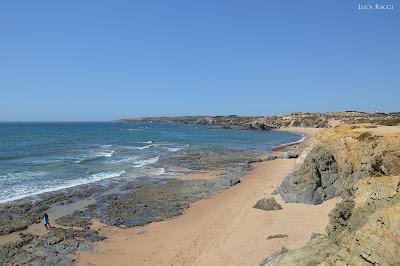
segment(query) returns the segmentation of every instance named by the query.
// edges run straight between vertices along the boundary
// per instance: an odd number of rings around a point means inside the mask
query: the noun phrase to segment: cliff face
[[[302,248],[290,251],[285,249],[276,253],[264,261],[261,265],[358,265],[399,265],[400,259],[400,176],[386,176],[384,177],[368,177],[358,181],[356,195],[337,205],[330,215],[330,223],[327,228],[327,235],[321,235],[315,236]]]
[[[400,174],[400,131],[392,133],[400,128],[398,127],[372,127],[368,125],[364,126],[351,126],[347,125],[326,129],[317,137],[313,147],[304,160],[301,166],[296,170],[287,176],[275,192],[282,195],[283,199],[288,202],[298,202],[310,204],[318,204],[326,200],[336,196],[341,196],[345,197],[354,195],[357,181],[364,177],[371,176],[387,176]]]
[[[362,112],[349,111],[345,112],[317,113],[303,113],[299,112],[288,115],[270,116],[251,116],[243,117],[234,115],[222,116],[191,116],[169,117],[156,117],[134,118],[127,118],[116,120],[120,122],[151,122],[174,123],[216,125],[225,128],[257,130],[267,130],[276,128],[297,127],[303,127],[324,128],[331,125],[344,124],[370,123],[380,125],[396,125],[400,123],[400,113],[391,113],[387,114],[383,113],[370,113]]]
[[[326,229],[327,235],[313,236],[305,247],[291,251],[284,249],[276,253],[264,261],[262,265],[400,265],[400,155],[399,151],[400,135],[400,127],[381,127],[375,128],[360,126],[343,126],[325,130],[317,139],[315,145],[311,150],[298,170],[288,176],[277,191],[286,201],[316,204],[335,196],[343,196],[343,201],[336,206],[330,214],[330,222]]]

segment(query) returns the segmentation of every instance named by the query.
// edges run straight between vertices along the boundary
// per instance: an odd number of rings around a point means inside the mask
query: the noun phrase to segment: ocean
[[[189,150],[194,151],[215,148],[223,148],[239,150],[266,150],[275,146],[300,140],[302,136],[294,133],[274,131],[254,131],[221,129],[205,125],[141,123],[97,122],[74,122],[60,123],[0,123],[0,203],[15,200],[45,192],[53,191],[98,181],[109,178],[130,179],[140,177],[159,177],[174,173],[166,173],[164,167],[158,163],[160,158],[165,156],[178,155]]]

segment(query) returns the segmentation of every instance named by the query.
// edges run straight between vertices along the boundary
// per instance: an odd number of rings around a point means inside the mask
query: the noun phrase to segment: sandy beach
[[[296,159],[278,159],[254,164],[253,170],[246,176],[241,179],[241,183],[229,189],[223,191],[207,199],[196,202],[181,216],[176,218],[143,226],[126,229],[122,229],[105,225],[95,221],[92,227],[108,238],[96,245],[96,251],[89,253],[79,253],[77,257],[79,265],[87,265],[91,263],[97,265],[246,265],[258,265],[262,259],[283,247],[296,248],[303,246],[309,239],[312,232],[323,233],[328,222],[328,214],[339,200],[338,198],[332,199],[319,205],[291,204],[284,203],[279,196],[274,196],[283,209],[276,211],[263,211],[252,207],[261,198],[269,197],[282,180],[296,166]],[[271,239],[266,239],[269,235],[285,234],[289,237]],[[308,132],[309,140],[316,131]]]
[[[381,266],[397,261],[398,241],[390,226],[397,221],[398,208],[386,209],[393,204],[398,204],[398,176],[400,172],[398,148],[399,138],[399,127],[359,124],[336,126],[324,129],[290,128],[281,129],[306,135],[303,141],[280,146],[264,152],[253,153],[245,151],[231,152],[225,150],[200,153],[186,153],[169,159],[164,165],[180,160],[184,166],[198,170],[164,178],[138,178],[123,182],[110,179],[107,183],[80,187],[43,195],[43,200],[33,202],[21,201],[5,205],[0,238],[0,265],[17,265],[28,263],[43,265],[137,265],[259,265],[265,258],[286,265],[314,265],[318,262],[342,261],[352,265],[362,262],[364,250],[371,250]],[[49,214],[53,228],[47,232],[36,215],[45,211]],[[367,206],[366,202],[386,202],[384,206],[373,212]],[[352,215],[360,208],[369,215]],[[365,223],[361,231],[354,230],[354,226]],[[260,207],[260,200],[271,203]],[[343,229],[343,219],[347,219],[348,225]],[[383,220],[386,227],[375,226]],[[376,199],[376,190],[384,192]],[[348,199],[348,193],[355,195]],[[17,213],[20,219],[13,219]],[[375,145],[366,145],[369,141]]]

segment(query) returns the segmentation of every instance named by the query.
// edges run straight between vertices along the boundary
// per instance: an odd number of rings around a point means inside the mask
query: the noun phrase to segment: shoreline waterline
[[[226,191],[230,194],[247,183],[255,171],[259,171],[259,165],[269,165],[274,163],[267,161],[260,162],[252,155],[248,158],[243,151],[230,153],[207,150],[202,156],[198,157],[198,153],[189,154],[183,159],[184,163],[193,156],[194,162],[204,162],[211,163],[211,168],[204,171],[195,171],[190,177],[190,173],[168,178],[144,178],[133,181],[123,182],[117,179],[102,185],[98,182],[70,188],[64,191],[44,193],[40,201],[28,203],[25,199],[1,206],[8,206],[8,210],[19,212],[20,208],[28,208],[29,212],[21,221],[32,219],[25,229],[18,224],[11,234],[4,234],[0,238],[0,243],[8,243],[19,240],[24,241],[20,236],[27,233],[44,239],[49,236],[37,219],[45,209],[50,215],[50,220],[57,230],[67,229],[80,231],[79,226],[84,221],[84,227],[92,225],[90,232],[96,232],[107,236],[105,230],[98,231],[92,227],[96,225],[94,218],[104,222],[110,223],[110,218],[122,219],[123,224],[116,224],[112,222],[107,227],[117,230],[127,230],[122,228],[130,228],[134,230],[157,224],[161,221],[180,220],[190,210],[202,202],[210,200]],[[143,217],[147,217],[146,208],[140,205],[132,204],[132,202],[138,195],[141,202],[159,209],[153,218],[142,222]],[[269,167],[263,169],[272,173],[283,170],[290,171],[283,163],[284,169]],[[138,219],[139,223],[128,224],[132,215]],[[271,149],[267,149],[262,152],[257,153],[265,158]],[[224,160],[232,160],[235,164],[224,164]],[[133,208],[138,211],[137,215],[128,208]],[[163,195],[167,196],[160,201],[156,200]],[[195,168],[204,164],[194,163]],[[280,165],[281,159],[275,161]],[[15,227],[12,220],[10,226]],[[88,243],[95,245],[90,239]],[[138,194],[134,188],[139,188]],[[165,215],[171,212],[173,215]],[[140,231],[137,235],[143,235]],[[104,242],[98,242],[100,246]],[[109,212],[114,214],[109,216]],[[301,137],[297,134],[297,138]]]
[[[51,193],[59,191],[68,190],[84,185],[88,185],[104,181],[108,179],[127,178],[135,178],[137,171],[143,176],[154,177],[154,175],[162,177],[175,176],[172,172],[167,171],[164,165],[158,165],[158,163],[160,156],[175,156],[186,150],[193,149],[187,144],[180,144],[172,145],[167,143],[150,140],[146,140],[139,140],[136,142],[144,144],[147,146],[140,146],[141,149],[132,148],[132,149],[141,153],[146,152],[152,147],[168,152],[170,154],[158,154],[156,153],[143,158],[136,158],[134,162],[130,163],[131,159],[115,159],[113,158],[119,154],[115,150],[117,145],[113,144],[99,144],[97,145],[103,149],[107,149],[107,151],[96,151],[96,154],[101,154],[104,159],[100,160],[110,160],[113,164],[114,161],[119,162],[128,163],[129,170],[127,174],[126,169],[118,169],[114,171],[102,171],[98,173],[94,173],[87,177],[82,176],[82,177],[68,181],[62,182],[51,187],[36,188],[31,186],[29,190],[23,189],[19,195],[14,195],[8,198],[0,199],[0,204],[5,204],[18,201],[33,199],[42,196],[47,193]],[[93,160],[83,159],[78,165],[80,168],[80,164],[94,164]],[[269,151],[275,148],[275,145],[259,151],[261,153]],[[291,144],[294,142],[287,142],[289,143],[278,144],[278,146],[286,146]],[[228,132],[230,135],[233,130],[225,129],[220,132]],[[18,185],[12,189],[19,191]],[[266,132],[255,132],[259,135]],[[297,143],[303,139],[301,137],[300,140],[294,141]],[[13,182],[18,182],[18,180],[10,180]],[[96,124],[94,123],[89,125],[92,126]],[[134,169],[136,172],[131,173]],[[105,152],[107,152],[107,156],[105,156]],[[99,164],[103,163],[99,160]],[[147,166],[151,164],[151,168]],[[129,124],[127,129],[130,129]],[[223,135],[225,133],[218,133]],[[33,124],[29,124],[31,127]],[[142,147],[147,147],[146,149]]]
[[[92,230],[97,230],[107,235],[107,241],[101,241],[96,244],[96,252],[79,252],[76,257],[79,266],[91,263],[98,265],[106,265],[114,261],[118,261],[120,265],[132,264],[139,265],[227,265],[233,263],[247,265],[258,265],[262,259],[279,249],[284,245],[291,249],[303,246],[308,240],[312,232],[323,233],[329,219],[328,214],[340,199],[332,199],[320,205],[293,204],[283,202],[280,196],[274,196],[282,206],[283,210],[275,212],[265,212],[251,207],[261,198],[270,196],[273,191],[282,181],[285,176],[293,170],[296,164],[296,160],[290,159],[278,159],[270,161],[265,161],[253,163],[252,170],[244,176],[241,183],[219,192],[206,199],[194,202],[181,216],[175,218],[149,224],[144,226],[122,229],[117,227],[105,225],[97,220],[93,221]],[[287,238],[268,240],[266,236],[277,233],[288,234]],[[140,241],[141,245],[134,245]],[[299,226],[303,229],[298,230]]]

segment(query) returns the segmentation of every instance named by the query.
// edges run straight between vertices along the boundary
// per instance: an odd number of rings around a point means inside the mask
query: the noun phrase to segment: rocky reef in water
[[[368,125],[358,125],[356,126],[341,126],[324,130],[317,138],[315,144],[308,152],[299,168],[287,176],[276,191],[286,202],[298,202],[310,204],[317,204],[336,196],[340,196],[344,199],[330,213],[330,222],[326,229],[327,235],[313,235],[308,243],[304,247],[294,250],[282,249],[263,261],[260,265],[400,265],[400,127],[376,127]]]
[[[345,112],[311,113],[298,112],[287,115],[265,116],[238,116],[234,115],[220,116],[190,116],[168,117],[155,117],[133,118],[126,118],[115,120],[119,122],[145,122],[150,123],[154,122],[169,123],[197,124],[218,126],[222,128],[232,129],[255,130],[267,130],[279,128],[294,127],[301,127],[324,128],[332,125],[343,124],[352,124],[369,123],[377,125],[396,125],[400,124],[400,113],[389,113],[367,112],[347,111]]]

